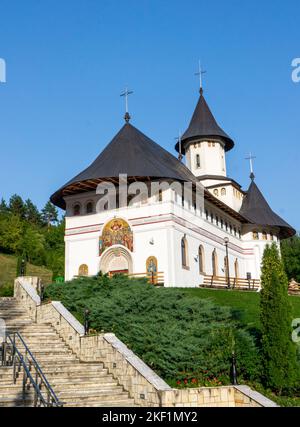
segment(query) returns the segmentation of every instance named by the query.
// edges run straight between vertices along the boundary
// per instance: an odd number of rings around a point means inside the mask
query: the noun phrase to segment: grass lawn
[[[249,328],[259,329],[259,293],[254,292],[222,290],[191,288],[181,290],[186,294],[200,298],[209,298],[219,305],[231,307],[233,309],[238,311],[244,324]],[[292,305],[294,318],[300,318],[300,296],[289,296]]]
[[[17,259],[15,256],[3,254],[0,253],[0,295],[1,293],[1,288],[11,286],[13,285],[15,277],[16,277]],[[52,272],[43,267],[35,266],[31,264],[27,264],[27,270],[26,274],[29,276],[36,276],[41,277],[42,281],[46,284],[50,283],[52,280]]]

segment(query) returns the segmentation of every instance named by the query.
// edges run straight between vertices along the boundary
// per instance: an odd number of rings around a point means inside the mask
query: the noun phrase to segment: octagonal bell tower
[[[233,148],[234,142],[218,125],[203,95],[203,89],[200,87],[200,96],[188,128],[181,137],[181,141],[177,143],[175,149],[182,155],[186,155],[186,165],[196,177],[203,178],[211,178],[212,180],[216,177],[227,177],[226,166],[226,162],[225,153]]]

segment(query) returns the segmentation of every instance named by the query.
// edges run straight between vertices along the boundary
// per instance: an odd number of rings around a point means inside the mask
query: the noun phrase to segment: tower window
[[[226,195],[226,190],[227,189],[223,188],[221,190],[221,195],[224,196]]]
[[[253,231],[253,240],[258,240],[259,239],[259,235],[257,231]]]
[[[94,207],[93,202],[88,202],[86,206],[86,213],[89,214],[93,213]]]
[[[264,230],[262,233],[262,238],[263,240],[267,240],[267,234]]]
[[[213,190],[214,195],[218,197],[219,196],[219,192],[218,189],[214,189],[214,192]]]
[[[79,203],[76,203],[73,207],[73,215],[76,216],[80,215],[81,211],[81,207]]]
[[[200,168],[201,166],[200,159],[200,155],[198,154],[196,154],[196,168]]]

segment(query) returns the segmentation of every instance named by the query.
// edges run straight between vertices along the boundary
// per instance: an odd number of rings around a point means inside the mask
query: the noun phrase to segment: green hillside
[[[9,255],[5,255],[0,253],[0,296],[7,296],[12,295],[13,284],[16,276],[17,260],[16,256]],[[40,277],[45,284],[50,283],[52,279],[52,272],[43,267],[39,267],[28,263],[26,268],[27,268],[26,274],[29,276],[36,276]]]

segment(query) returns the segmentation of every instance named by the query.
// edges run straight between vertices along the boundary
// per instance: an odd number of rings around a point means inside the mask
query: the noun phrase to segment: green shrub
[[[0,297],[12,297],[14,293],[14,288],[13,284],[10,284],[6,283],[0,286]]]
[[[172,385],[179,382],[184,385],[213,385],[228,384],[232,350],[236,351],[240,380],[257,378],[259,374],[258,354],[253,339],[238,323],[233,317],[230,308],[217,306],[210,300],[187,295],[175,288],[156,288],[148,284],[143,280],[131,279],[121,276],[116,276],[110,280],[106,275],[92,278],[79,278],[71,282],[60,284],[52,284],[46,288],[46,297],[60,301],[82,322],[83,312],[87,307],[90,311],[90,327],[99,331],[113,332],[162,377]]]
[[[291,338],[292,310],[288,296],[288,282],[277,247],[274,243],[272,246],[267,246],[264,252],[262,267],[262,290],[260,296],[262,342],[262,357],[264,378],[264,384],[271,389],[280,394],[284,391],[290,392],[296,388],[300,378],[299,373],[299,365],[297,362],[296,347]]]

